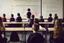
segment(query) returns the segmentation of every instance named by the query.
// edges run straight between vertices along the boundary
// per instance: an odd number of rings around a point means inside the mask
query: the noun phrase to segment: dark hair
[[[6,16],[4,12],[3,17],[5,17]]]
[[[33,20],[35,16],[33,14],[32,16]]]
[[[63,33],[64,35],[64,28],[63,30],[62,20],[58,19],[56,23],[57,24],[57,28],[55,28],[56,32],[59,32],[60,37],[63,36],[64,36]]]
[[[40,16],[41,20],[43,17],[44,16]]]
[[[18,16],[20,16],[20,13],[17,13]]]
[[[28,10],[29,11],[31,11],[29,7]]]
[[[62,27],[62,20],[58,19],[57,23],[58,29],[62,29],[63,25]]]
[[[11,18],[12,17],[15,15],[11,14]]]
[[[40,30],[39,29],[39,22],[37,18],[35,18],[34,25],[35,28],[33,29],[36,31]]]
[[[35,26],[34,30],[37,31],[39,30],[39,24],[34,24],[34,28]]]
[[[50,16],[52,16],[51,12],[49,15]]]
[[[35,17],[34,23],[38,23],[39,25],[39,20],[36,18]]]

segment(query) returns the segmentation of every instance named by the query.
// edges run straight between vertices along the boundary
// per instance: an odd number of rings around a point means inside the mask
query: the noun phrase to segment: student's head
[[[54,18],[55,20],[59,18],[58,17],[56,13]]]
[[[4,13],[3,16],[4,17],[7,15]]]
[[[51,17],[52,15],[50,12],[49,16]]]
[[[32,16],[33,20],[35,17],[33,14]]]
[[[11,13],[11,17],[14,17],[13,13],[12,15]]]
[[[17,13],[17,16],[20,16],[20,13]]]
[[[41,20],[43,17],[44,16],[40,16]]]
[[[35,18],[34,24],[33,24],[32,28],[36,33],[39,29],[39,23],[37,18]]]
[[[54,15],[57,16],[57,14]]]
[[[39,21],[36,17],[34,20],[34,24],[35,23],[39,24]]]
[[[29,11],[31,11],[29,7],[28,10]]]

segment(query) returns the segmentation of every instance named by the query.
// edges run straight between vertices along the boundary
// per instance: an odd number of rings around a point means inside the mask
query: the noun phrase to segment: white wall
[[[39,18],[41,13],[40,6],[40,0],[0,0],[0,15],[1,17],[3,13],[5,13],[7,18],[10,18],[11,14],[12,13],[13,13],[15,18],[17,17],[17,13],[20,13],[22,18],[26,18],[27,8],[31,8],[31,10],[32,14],[33,14],[38,18]],[[52,14],[54,18],[54,14],[57,13],[60,19],[61,18],[63,17],[63,0],[42,0],[42,14],[44,18],[48,18],[50,12],[51,14],[52,12]]]
[[[0,0],[0,15],[1,17],[4,12],[7,16],[7,18],[10,17],[11,11],[11,0]]]
[[[18,12],[21,14],[22,18],[26,18],[27,9],[30,8],[32,13],[33,14],[38,17],[40,16],[40,0],[12,0],[12,13],[16,15]]]
[[[44,14],[42,14],[44,18],[47,18],[49,15],[51,13],[54,19],[54,14],[57,13],[60,19],[61,18],[63,17],[63,0],[42,0],[42,13]]]

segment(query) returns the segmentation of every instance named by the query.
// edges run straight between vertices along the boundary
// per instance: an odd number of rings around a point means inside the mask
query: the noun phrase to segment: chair
[[[44,40],[43,36],[38,36],[34,35],[29,39],[28,43],[44,43],[45,39]]]

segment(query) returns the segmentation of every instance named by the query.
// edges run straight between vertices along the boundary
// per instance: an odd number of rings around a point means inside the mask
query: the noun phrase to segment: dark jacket
[[[28,43],[44,43],[45,40],[41,34],[37,33],[34,33],[30,34],[28,39]]]

